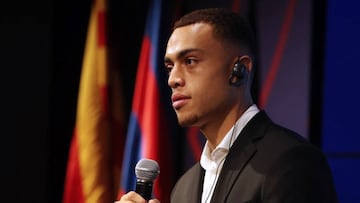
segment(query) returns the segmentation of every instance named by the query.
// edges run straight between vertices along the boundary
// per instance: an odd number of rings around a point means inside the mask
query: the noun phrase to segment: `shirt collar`
[[[233,126],[227,133],[220,143],[216,146],[214,150],[210,153],[210,148],[207,140],[202,152],[200,162],[201,165],[206,171],[214,161],[217,166],[221,161],[227,154],[230,148],[239,135],[242,130],[245,126],[251,119],[254,116],[260,111],[256,105],[257,104],[253,104],[243,113]]]

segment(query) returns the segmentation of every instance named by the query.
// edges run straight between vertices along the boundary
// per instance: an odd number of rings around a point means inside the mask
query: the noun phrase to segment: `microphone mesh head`
[[[160,172],[158,163],[156,161],[149,159],[143,158],[137,163],[135,168],[135,172],[137,179],[140,179],[146,181],[152,181],[156,178],[159,173]]]

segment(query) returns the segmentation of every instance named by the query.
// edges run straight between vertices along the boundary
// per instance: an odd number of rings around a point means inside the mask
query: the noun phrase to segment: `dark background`
[[[91,1],[42,0],[44,1],[9,1],[1,7],[1,38],[2,78],[4,109],[5,109],[2,153],[4,157],[4,185],[16,192],[4,196],[14,200],[32,202],[61,202],[67,155],[75,119],[76,103],[85,39],[90,11]],[[300,36],[309,36],[308,56],[305,61],[288,49],[285,52],[290,55],[283,61],[290,60],[293,64],[282,64],[288,66],[305,62],[308,71],[301,76],[307,84],[300,92],[305,92],[305,102],[273,98],[275,102],[285,102],[290,110],[306,112],[304,115],[286,110],[279,115],[275,114],[271,105],[266,107],[274,119],[280,123],[288,122],[288,118],[283,120],[282,115],[290,115],[303,118],[294,125],[306,137],[325,152],[329,159],[339,195],[340,202],[360,202],[358,190],[360,163],[360,154],[358,126],[359,102],[358,78],[360,71],[357,61],[360,57],[359,29],[360,19],[357,9],[360,4],[355,0],[322,0],[320,1],[297,1],[304,5],[308,3],[312,7],[303,8],[308,12],[296,12],[300,17],[310,15],[307,31],[303,33],[298,29],[292,32]],[[128,68],[122,69],[124,78],[127,110],[130,111],[132,93],[148,2],[133,0],[125,3],[121,1],[111,1],[110,16],[114,29],[110,38],[112,47],[119,56],[114,62]],[[287,1],[257,1],[259,6],[258,17],[261,10],[267,19],[279,13]],[[178,12],[183,12],[200,6],[227,4],[216,1],[183,1]],[[298,85],[288,91],[298,91]],[[294,43],[302,38],[292,37]],[[263,23],[258,18],[257,25]],[[263,69],[268,67],[264,61]],[[283,105],[278,108],[288,108]]]

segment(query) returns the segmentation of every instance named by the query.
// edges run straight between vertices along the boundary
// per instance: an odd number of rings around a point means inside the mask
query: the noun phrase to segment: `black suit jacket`
[[[313,146],[299,135],[287,129],[273,123],[266,114],[265,112],[261,111],[251,119],[242,131],[230,149],[222,169],[211,200],[212,203],[248,203],[252,202],[273,203],[332,203],[337,202],[332,176],[326,159],[322,152]],[[172,191],[171,198],[171,203],[196,203],[201,202],[202,186],[204,175],[204,171],[198,162],[193,167],[188,170],[178,181]]]

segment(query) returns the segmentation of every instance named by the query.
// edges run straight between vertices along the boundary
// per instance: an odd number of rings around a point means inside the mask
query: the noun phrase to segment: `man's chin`
[[[195,126],[197,121],[198,121],[197,117],[196,116],[192,117],[182,117],[178,116],[178,122],[180,126],[184,127],[188,127]]]

